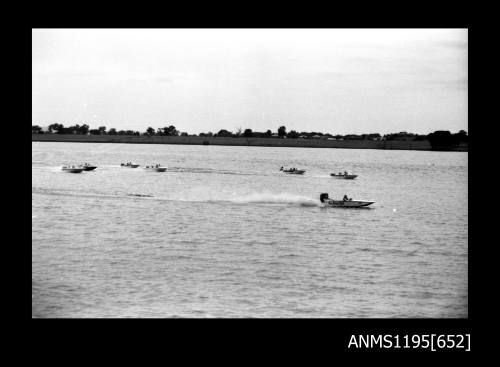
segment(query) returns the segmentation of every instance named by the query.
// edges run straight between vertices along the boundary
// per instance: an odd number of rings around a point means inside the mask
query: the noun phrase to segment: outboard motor
[[[328,201],[329,197],[328,193],[321,193],[320,196],[320,200],[323,204],[327,199]]]

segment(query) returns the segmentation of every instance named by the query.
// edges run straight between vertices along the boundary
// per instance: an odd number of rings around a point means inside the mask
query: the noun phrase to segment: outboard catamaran
[[[168,167],[163,167],[159,164],[155,164],[157,165],[153,165],[144,167],[144,170],[148,171],[161,172],[165,172],[167,168]]]
[[[76,166],[63,166],[62,169],[63,171],[71,173],[81,173],[84,169],[82,167]]]
[[[320,201],[326,206],[351,208],[364,207],[368,206],[374,203],[375,202],[370,201],[366,201],[354,200],[347,198],[346,194],[342,200],[336,200],[329,198],[329,197],[328,193],[321,193],[320,196]]]
[[[342,174],[340,171],[338,174],[332,173],[331,174],[332,177],[344,179],[353,179],[357,177],[357,175],[348,174],[346,171]]]
[[[300,170],[296,168],[284,169],[284,167],[281,167],[280,170],[281,171],[285,172],[283,173],[294,174],[301,174],[305,173],[305,170]]]
[[[84,171],[89,171],[93,170],[97,168],[97,166],[90,165],[89,163],[86,163],[80,166],[82,167]]]
[[[139,167],[139,164],[133,164],[130,162],[126,162],[128,163],[123,164],[125,163],[121,163],[121,166],[126,167],[132,168],[136,168]]]

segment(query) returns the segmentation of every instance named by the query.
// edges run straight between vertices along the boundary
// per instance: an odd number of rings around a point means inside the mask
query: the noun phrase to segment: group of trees
[[[101,126],[97,129],[90,129],[89,125],[87,124],[80,125],[78,124],[72,126],[66,127],[62,124],[56,123],[52,123],[54,124],[49,125],[47,129],[47,133],[66,134],[75,134],[86,135],[90,134],[95,135],[101,135],[106,134],[106,126]],[[44,130],[38,125],[32,125],[32,134],[43,134]]]
[[[187,135],[187,133],[181,133],[172,125],[155,130],[154,128],[148,127],[145,132],[141,132],[132,130],[116,130],[115,128],[111,128],[107,131],[106,126],[101,126],[96,129],[90,129],[88,124],[81,125],[77,124],[72,126],[66,127],[62,124],[54,123],[47,127],[46,133],[40,125],[32,125],[32,134],[41,134],[45,133],[56,134],[100,135],[141,135],[154,136],[152,135],[161,136],[172,136]]]
[[[62,124],[55,123],[48,126],[48,133],[67,134],[83,134],[85,135],[89,133],[89,125],[85,124],[81,125],[77,124],[73,126],[66,127]],[[44,132],[42,128],[37,125],[32,125],[32,133],[37,134],[43,134]]]
[[[244,129],[243,134],[239,128],[235,134],[229,131],[224,129],[215,134],[211,132],[205,133],[200,133],[199,136],[228,137],[244,137],[248,138],[250,137],[267,138],[274,137],[295,139],[302,138],[333,138],[342,139],[340,138],[349,139],[368,139],[381,138],[380,134],[376,133],[374,134],[352,135],[334,135],[327,133],[317,132],[313,131],[311,132],[291,130],[288,133],[285,126],[280,126],[275,134],[270,130],[263,132],[256,132],[251,129]]]
[[[146,130],[146,134],[144,135],[154,136],[152,135],[159,136],[179,136],[180,132],[172,125],[171,125],[167,127],[159,128],[155,131],[154,128],[150,127],[149,126]]]
[[[468,143],[468,135],[466,131],[461,130],[457,133],[453,134],[449,131],[444,131],[440,130],[426,135],[422,135],[403,132],[387,134],[382,137],[379,133],[363,134],[332,135],[328,133],[314,132],[298,132],[294,130],[287,131],[285,126],[280,126],[275,134],[270,130],[263,132],[255,132],[251,129],[247,128],[242,132],[240,127],[235,133],[224,129],[215,134],[211,132],[198,134],[201,137],[243,137],[248,138],[252,137],[267,138],[274,137],[295,139],[302,138],[330,138],[348,140],[410,140],[417,141],[428,140],[433,148],[439,149],[458,145],[461,143]],[[143,132],[131,130],[121,130],[117,131],[114,127],[107,130],[105,126],[100,126],[96,129],[90,129],[88,124],[78,124],[66,127],[62,124],[56,123],[49,125],[45,133],[60,134],[103,135],[127,135],[160,136],[188,136],[187,132],[179,132],[175,126],[171,125],[156,129],[149,127]],[[32,134],[44,134],[44,129],[38,125],[32,125]]]
[[[453,134],[448,131],[443,131],[439,130],[441,131],[436,131],[427,135],[427,139],[430,143],[433,149],[447,148],[452,146],[456,146],[462,143],[468,143],[468,136],[467,131],[461,130],[457,133]]]

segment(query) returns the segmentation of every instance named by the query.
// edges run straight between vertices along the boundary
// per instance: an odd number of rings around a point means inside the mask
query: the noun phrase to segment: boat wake
[[[173,166],[168,168],[169,171],[174,172],[192,173],[199,174],[213,174],[236,175],[250,175],[254,176],[257,172],[244,172],[227,170],[217,169],[204,168],[188,167],[190,168],[182,167],[177,167]]]
[[[284,205],[306,207],[316,207],[321,206],[319,200],[310,197],[286,193],[279,193],[263,192],[237,195],[236,193],[226,194],[222,192],[206,193],[208,192],[201,193],[195,190],[195,192],[185,193],[172,197],[160,195],[153,195],[146,193],[140,193],[136,192],[126,193],[86,192],[58,189],[48,189],[32,187],[32,193],[37,194],[76,197],[98,198],[109,199],[121,199],[125,198],[132,199],[146,199],[156,201],[185,202],[200,203],[221,203],[243,204]]]
[[[243,195],[232,195],[229,197],[216,199],[214,198],[206,200],[206,202],[215,203],[251,204],[276,205],[300,206],[303,207],[315,207],[320,206],[318,201],[308,197],[286,193],[255,193]]]
[[[154,196],[148,194],[140,193],[132,193],[128,194],[124,193],[111,193],[95,191],[90,191],[86,192],[64,189],[48,189],[36,187],[32,187],[32,194],[47,195],[62,196],[73,197],[96,198],[110,199],[123,198],[148,197],[147,198]]]

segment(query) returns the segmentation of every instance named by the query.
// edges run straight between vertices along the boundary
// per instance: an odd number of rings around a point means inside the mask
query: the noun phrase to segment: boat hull
[[[305,173],[305,170],[296,170],[294,171],[283,171],[284,173],[289,174],[301,174]]]
[[[337,200],[329,199],[324,202],[325,206],[333,207],[354,208],[365,207],[370,205],[374,203],[374,202],[369,201],[349,200],[346,201],[342,200]]]
[[[97,168],[96,166],[85,166],[83,167],[84,171],[91,171]]]
[[[145,171],[156,172],[165,172],[167,168],[165,167],[159,167],[157,168],[144,168]]]
[[[63,168],[61,169],[65,172],[72,173],[81,173],[83,170],[83,168]]]
[[[357,177],[357,175],[337,175],[332,173],[331,176],[331,177],[345,179],[353,179]]]
[[[130,168],[135,168],[139,167],[139,164],[135,164],[129,165],[123,164],[120,166]]]

